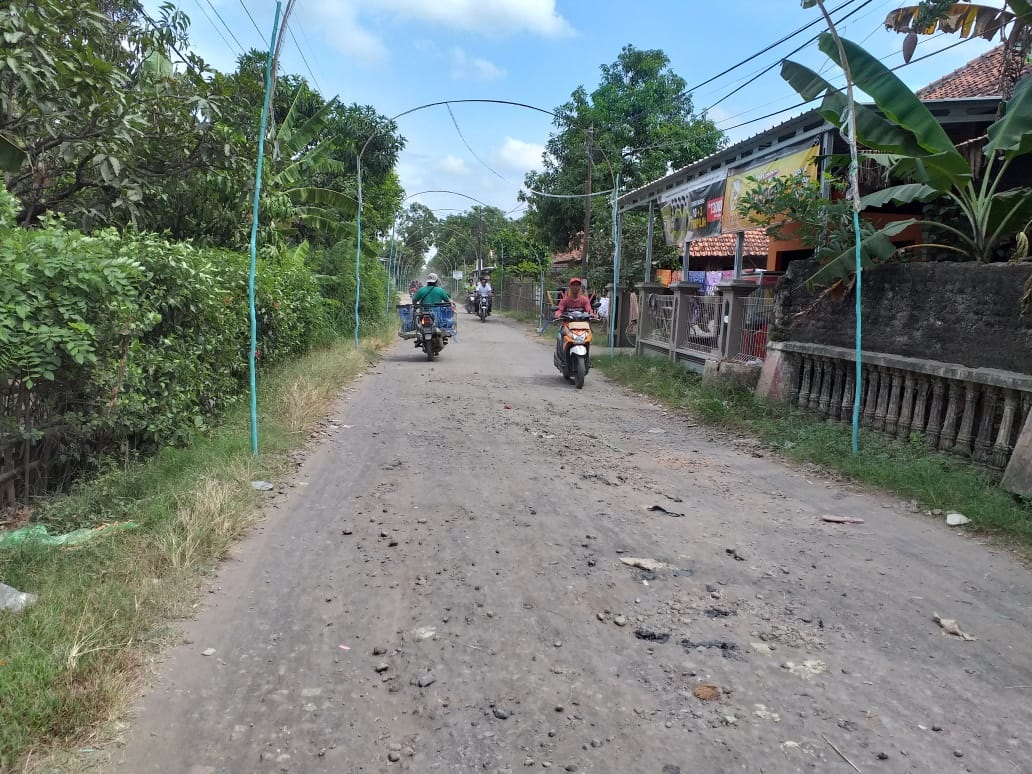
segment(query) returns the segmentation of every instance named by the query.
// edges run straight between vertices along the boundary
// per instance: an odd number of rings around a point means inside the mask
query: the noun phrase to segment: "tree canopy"
[[[600,83],[590,94],[583,85],[573,90],[570,100],[556,109],[555,131],[550,135],[542,161],[543,170],[526,175],[528,218],[538,239],[554,250],[579,245],[578,238],[588,224],[586,257],[589,263],[599,260],[608,263],[612,247],[609,234],[610,195],[619,174],[621,190],[637,187],[720,149],[726,139],[707,116],[696,114],[684,80],[671,69],[668,56],[661,50],[640,50],[628,44],[612,64],[602,65]],[[586,212],[584,195],[592,191],[590,212]],[[559,195],[573,198],[553,198],[548,195]]]
[[[247,243],[259,119],[264,93],[265,52],[253,50],[241,55],[234,73],[216,72],[188,48],[189,17],[167,4],[154,19],[134,0],[13,0],[0,9],[0,164],[7,187],[20,201],[19,223],[30,226],[47,213],[61,214],[86,231],[105,225],[160,232],[208,246],[242,249]],[[403,196],[394,168],[404,143],[393,123],[368,106],[328,101],[299,76],[287,73],[278,76],[271,119],[262,200],[263,221],[275,220],[275,226],[263,230],[263,240],[309,241],[316,246],[329,246],[342,235],[332,224],[349,216],[344,202],[355,197],[355,159],[360,148],[370,139],[362,162],[367,233],[383,236]],[[289,116],[292,127],[309,129],[306,135],[282,136]]]

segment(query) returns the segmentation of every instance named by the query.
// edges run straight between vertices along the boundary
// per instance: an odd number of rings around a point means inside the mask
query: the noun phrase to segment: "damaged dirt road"
[[[591,372],[583,392],[563,382],[551,364],[551,352],[520,325],[493,317],[484,325],[462,314],[460,336],[433,365],[402,341],[347,393],[292,482],[269,498],[268,519],[228,560],[139,705],[124,747],[112,751],[109,771],[220,774],[224,772],[511,772],[540,770],[595,772],[1032,772],[1032,576],[1014,559],[885,497],[865,494],[726,442]],[[944,632],[935,616],[955,621],[974,641]],[[825,523],[826,514],[864,519],[862,524]]]

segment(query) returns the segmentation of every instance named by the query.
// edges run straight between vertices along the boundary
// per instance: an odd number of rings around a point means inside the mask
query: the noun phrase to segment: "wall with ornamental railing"
[[[875,352],[863,352],[862,357],[860,424],[885,435],[907,440],[917,433],[929,447],[963,457],[996,470],[1006,468],[1032,405],[1032,376],[995,369],[979,368]],[[852,422],[855,387],[855,352],[848,348],[788,341],[768,344],[770,356],[758,389],[760,395],[779,398],[837,421]]]

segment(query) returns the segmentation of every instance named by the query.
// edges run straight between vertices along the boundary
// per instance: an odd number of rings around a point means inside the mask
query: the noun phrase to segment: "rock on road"
[[[907,509],[898,500],[863,492],[728,443],[591,372],[583,392],[560,380],[547,345],[516,323],[493,317],[485,325],[460,312],[460,335],[432,365],[407,342],[398,342],[342,399],[284,495],[270,494],[267,520],[239,545],[139,703],[125,745],[112,753],[110,771],[209,774],[244,772],[511,772],[539,769],[604,772],[867,772],[1032,772],[1032,576],[1012,557]],[[974,642],[944,633],[932,616],[955,619]],[[863,524],[826,524],[823,514],[859,517]]]

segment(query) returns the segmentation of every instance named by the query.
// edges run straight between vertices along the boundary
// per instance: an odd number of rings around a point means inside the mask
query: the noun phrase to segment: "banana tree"
[[[857,139],[872,152],[865,155],[886,167],[894,178],[914,181],[871,193],[862,198],[862,207],[882,206],[891,202],[902,204],[946,197],[959,208],[967,225],[966,230],[941,223],[915,220],[901,222],[940,229],[951,235],[957,244],[939,245],[984,263],[990,259],[1001,240],[1026,230],[1032,220],[1032,187],[1003,189],[1004,176],[1015,159],[1032,151],[1032,78],[1019,83],[1002,116],[989,127],[983,151],[987,161],[977,176],[966,156],[960,152],[929,110],[896,75],[857,44],[841,40],[855,85],[873,98],[877,109],[857,104],[856,115]],[[841,129],[846,117],[846,96],[813,70],[787,59],[782,65],[781,75],[807,101],[823,97],[819,110],[824,118]],[[853,268],[851,252],[832,259],[811,281],[824,283],[848,277]],[[819,48],[841,67],[840,51],[828,33],[820,36]],[[875,240],[892,234],[884,228],[872,236]],[[900,222],[890,226],[898,234]]]
[[[903,47],[904,60],[909,63],[917,45],[919,35],[930,35],[934,33],[957,34],[962,38],[977,36],[990,40],[998,31],[1002,34],[1007,25],[1013,23],[1006,44],[1008,55],[1014,50],[1021,37],[1032,23],[1032,4],[1027,0],[1007,0],[1008,10],[972,3],[956,3],[949,0],[924,0],[916,5],[905,6],[890,12],[886,17],[884,23],[887,29],[906,34]]]
[[[345,176],[349,174],[343,163],[333,155],[335,151],[334,138],[319,138],[326,128],[336,106],[336,100],[330,100],[313,115],[301,123],[299,106],[303,91],[299,89],[280,128],[275,140],[276,156],[271,164],[272,172],[267,182],[270,198],[277,197],[289,199],[291,222],[276,227],[281,234],[293,234],[298,221],[310,228],[323,231],[335,240],[346,237],[349,231],[343,226],[354,217],[357,206],[355,198],[340,190],[311,185],[309,181],[320,178]]]

